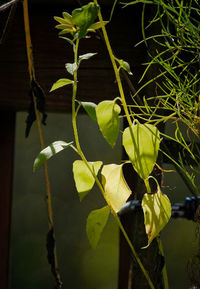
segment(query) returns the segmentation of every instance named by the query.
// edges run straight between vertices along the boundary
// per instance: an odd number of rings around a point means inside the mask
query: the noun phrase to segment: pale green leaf
[[[79,56],[79,61],[86,60],[92,57],[98,53],[87,53]]]
[[[146,179],[152,171],[154,166],[157,159],[159,148],[160,141],[160,137],[158,129],[154,126],[150,124],[144,124],[136,123],[138,124],[133,124],[131,128],[129,127],[124,130],[123,135],[123,145],[135,170],[139,175],[142,179]]]
[[[55,28],[63,30],[66,29],[70,29],[71,31],[72,27],[72,26],[68,24],[59,24],[55,26]]]
[[[125,180],[123,175],[122,166],[124,165],[110,164],[108,165],[104,165],[101,173],[102,175],[102,182],[105,192],[106,196],[108,199],[112,207],[115,212],[118,212],[121,208],[124,205],[131,194],[132,193]]]
[[[160,232],[165,226],[169,220],[171,215],[171,204],[167,196],[161,192],[159,185],[157,183],[158,187],[156,192],[152,194],[148,194],[148,193],[144,194],[142,201],[142,206],[144,214],[145,227],[146,233],[148,237],[148,245],[145,247],[148,247],[154,238],[159,235]]]
[[[67,63],[66,62],[65,67],[69,74],[70,73],[72,76],[74,73],[78,68],[78,67],[77,63]]]
[[[95,249],[99,241],[101,235],[104,228],[107,223],[110,212],[110,208],[107,206],[104,207],[100,209],[94,210],[89,214],[89,215],[87,219],[86,230],[88,238],[89,241],[93,249]]]
[[[67,24],[66,20],[60,17],[56,16],[54,16],[54,19],[58,22],[62,24]]]
[[[98,104],[96,110],[97,119],[99,127],[104,137],[112,148],[115,144],[118,136],[119,130],[119,115],[121,110],[120,106],[116,104],[114,100],[112,101],[103,101]]]
[[[63,78],[64,79],[60,79],[54,83],[50,90],[50,92],[51,92],[66,85],[73,84],[73,81],[69,79]]]
[[[68,24],[66,25],[74,26],[74,24],[72,20],[72,16],[68,13],[67,12],[63,12],[62,15],[63,15],[63,19],[62,17],[54,16],[54,19],[61,24]]]
[[[79,195],[80,200],[82,200],[88,193],[92,188],[95,182],[95,179],[91,172],[84,162],[81,160],[75,160],[73,164],[73,171],[74,179],[77,191]],[[102,166],[102,162],[100,161],[96,161],[98,162],[88,162],[88,164],[93,171],[95,175],[97,175],[100,168]]]
[[[67,12],[62,12],[63,17],[65,20],[71,22],[69,23],[73,23],[72,20],[72,16]]]
[[[92,119],[95,121],[97,121],[96,113],[96,109],[97,105],[95,103],[91,102],[86,102],[78,101],[83,107],[87,113],[90,117]]]
[[[115,60],[119,63],[120,67],[121,68],[122,68],[126,71],[131,75],[132,75],[132,74],[129,63],[121,59],[115,58]]]
[[[102,26],[101,22],[95,22],[97,23],[93,23],[89,28],[89,30],[96,30],[102,28]],[[110,22],[108,21],[103,21],[103,25],[105,25]]]
[[[81,29],[77,32],[76,37],[80,39],[81,38],[85,37],[87,33],[87,29],[92,25],[97,17],[99,9],[99,6],[98,6],[92,2],[90,2],[90,3],[72,11],[72,20],[74,24],[80,28]]]
[[[74,32],[75,31],[71,28],[68,28],[64,29],[57,34],[62,35]]]
[[[44,164],[44,162],[51,158],[53,156],[60,152],[71,145],[72,145],[73,142],[67,143],[63,141],[56,141],[54,142],[40,152],[36,159],[35,159],[33,167],[33,171],[34,171],[40,166]]]

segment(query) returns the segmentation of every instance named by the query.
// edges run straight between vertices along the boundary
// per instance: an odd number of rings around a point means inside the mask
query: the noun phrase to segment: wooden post
[[[0,191],[0,232],[1,236],[0,241],[0,256],[1,260],[0,265],[0,289],[8,289],[8,280],[9,258],[9,244],[10,230],[11,208],[12,190],[13,168],[14,143],[15,127],[15,112],[0,111],[0,122],[1,126],[0,133]]]

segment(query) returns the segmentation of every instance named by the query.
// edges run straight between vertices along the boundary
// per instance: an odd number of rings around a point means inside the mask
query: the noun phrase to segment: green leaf
[[[74,24],[80,28],[80,29],[77,34],[77,38],[80,38],[78,39],[85,37],[87,33],[87,29],[93,24],[98,14],[99,8],[99,6],[98,6],[92,2],[90,2],[90,3],[72,11],[72,20]]]
[[[67,20],[57,16],[54,16],[54,19],[61,24],[66,24],[70,22],[67,21],[65,21]]]
[[[57,34],[62,35],[74,32],[73,29],[69,28],[65,28],[67,29],[64,29]]]
[[[103,101],[98,104],[96,110],[97,119],[99,127],[104,137],[112,148],[115,144],[118,136],[119,130],[119,115],[121,110],[120,106],[116,104],[114,100],[112,101]]]
[[[106,195],[112,207],[115,212],[118,212],[121,208],[124,205],[131,194],[132,193],[125,180],[123,175],[122,166],[124,165],[110,164],[108,165],[104,165],[101,173],[102,175],[102,183],[105,190]]]
[[[77,63],[67,63],[66,62],[65,67],[69,74],[70,73],[72,76],[74,73],[78,68],[78,67]]]
[[[110,208],[107,206],[104,207],[100,209],[94,210],[91,212],[90,213],[87,219],[86,230],[88,238],[89,241],[93,249],[95,249],[99,241],[101,235],[104,228],[107,223],[110,212]]]
[[[159,148],[160,141],[160,137],[158,129],[154,126],[150,124],[144,124],[136,123],[138,124],[133,124],[131,128],[129,127],[124,130],[123,135],[123,145],[135,170],[139,175],[142,179],[146,179],[151,173],[156,162]]]
[[[59,37],[67,41],[69,44],[74,45],[73,40],[70,40],[72,39],[65,37],[61,36]]]
[[[129,63],[121,59],[119,59],[115,58],[115,60],[119,63],[120,67],[121,68],[122,68],[126,71],[131,75],[132,75],[132,72],[131,72]]]
[[[40,152],[36,159],[35,159],[33,167],[33,171],[37,171],[35,170],[40,166],[44,164],[44,162],[51,158],[53,156],[70,146],[71,146],[73,142],[67,143],[63,141],[56,141],[54,142]]]
[[[72,16],[67,12],[62,12],[63,18],[67,21],[71,23],[73,23],[72,20]]]
[[[98,53],[87,53],[79,56],[79,61],[86,60],[92,57]]]
[[[51,92],[66,85],[73,84],[73,81],[69,79],[63,78],[61,79],[60,79],[54,83],[50,90],[50,92]]]
[[[143,197],[142,202],[142,206],[144,214],[145,226],[146,233],[148,237],[148,245],[144,248],[148,247],[154,238],[159,235],[160,232],[165,226],[169,220],[171,215],[171,205],[169,200],[167,196],[161,192],[160,187],[157,182],[157,189],[156,193],[150,194],[146,193]]]
[[[102,28],[102,26],[101,22],[95,22],[97,23],[93,23],[89,28],[89,30],[96,30]],[[108,21],[103,21],[103,24],[105,25],[110,22]]]
[[[97,105],[95,103],[91,102],[86,102],[78,101],[83,107],[87,113],[90,117],[92,119],[95,121],[97,121],[96,113],[96,109]]]
[[[55,28],[63,30],[64,29],[70,29],[71,30],[72,29],[71,25],[67,24],[59,24],[55,26]]]
[[[89,169],[86,165],[82,160],[76,160],[73,164],[73,172],[76,188],[78,192],[80,200],[82,200],[88,193],[92,188],[95,182],[95,181],[94,177]],[[96,161],[98,162],[88,162],[88,164],[93,171],[94,171],[95,175],[97,175],[99,170],[102,165],[102,162],[100,161]]]

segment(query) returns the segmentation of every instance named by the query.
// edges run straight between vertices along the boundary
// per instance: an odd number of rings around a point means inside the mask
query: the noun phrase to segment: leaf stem
[[[144,179],[145,186],[148,194],[151,194],[151,190],[149,182],[149,178],[145,178],[147,179]]]

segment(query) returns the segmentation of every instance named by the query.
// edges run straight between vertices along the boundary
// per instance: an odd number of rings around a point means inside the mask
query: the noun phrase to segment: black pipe
[[[197,208],[200,203],[200,197],[197,198],[193,197],[186,197],[185,202],[183,203],[176,203],[172,204],[171,211],[171,217],[176,218],[184,218],[190,220],[196,221],[196,212]],[[131,200],[124,205],[118,213],[119,216],[129,213],[133,211],[141,210],[142,209],[140,200]]]

